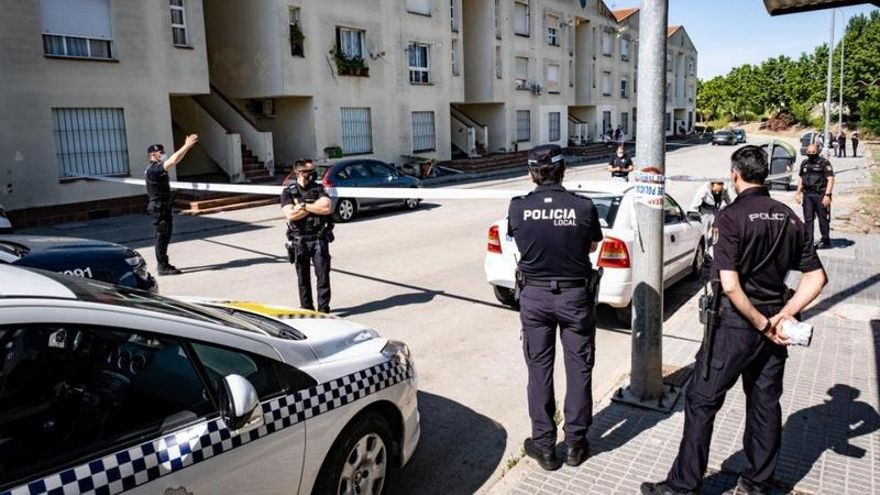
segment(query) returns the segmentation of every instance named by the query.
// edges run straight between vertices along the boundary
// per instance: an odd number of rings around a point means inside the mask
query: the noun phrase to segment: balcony
[[[369,77],[369,67],[367,67],[363,57],[353,56],[349,56],[333,48],[329,53],[333,56],[336,63],[337,71],[338,75],[343,76],[365,77]]]

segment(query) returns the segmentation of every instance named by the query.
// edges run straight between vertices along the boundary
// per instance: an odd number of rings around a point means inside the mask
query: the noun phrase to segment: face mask
[[[317,173],[314,171],[310,171],[303,174],[303,180],[306,185],[315,181],[317,177]]]
[[[819,155],[811,154],[809,155],[807,155],[808,161],[809,161],[813,162],[817,160],[818,156]]]

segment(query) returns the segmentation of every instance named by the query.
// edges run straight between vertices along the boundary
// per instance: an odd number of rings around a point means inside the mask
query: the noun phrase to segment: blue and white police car
[[[92,279],[143,290],[157,291],[157,284],[153,276],[148,272],[146,262],[140,254],[130,248],[117,244],[104,241],[66,237],[29,235],[0,235],[0,264],[4,263],[37,268],[80,277]]]
[[[91,280],[0,264],[0,495],[25,495],[59,493],[217,494],[222,493],[380,493],[389,476],[410,459],[420,438],[416,377],[407,345],[382,338],[374,329],[317,313],[231,301],[178,300]]]

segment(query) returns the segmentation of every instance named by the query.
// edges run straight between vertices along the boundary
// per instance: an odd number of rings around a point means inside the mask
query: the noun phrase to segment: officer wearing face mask
[[[145,180],[148,197],[148,203],[147,212],[154,218],[155,253],[158,265],[157,274],[162,276],[181,274],[180,270],[170,264],[167,252],[173,230],[172,201],[170,187],[170,180],[168,171],[182,160],[190,149],[198,142],[198,137],[195,133],[186,137],[184,145],[169,157],[165,153],[164,147],[161,143],[148,146],[147,152],[150,163],[145,171]]]
[[[827,249],[831,247],[830,232],[830,210],[832,199],[832,192],[835,179],[832,165],[828,160],[819,155],[819,146],[812,142],[805,150],[807,157],[801,164],[797,185],[797,192],[795,200],[798,204],[803,204],[804,221],[808,237],[812,243],[814,236],[814,220],[818,217],[821,241],[818,245],[818,249]]]
[[[628,176],[634,169],[632,160],[626,154],[623,146],[618,146],[616,153],[609,162],[608,169],[612,176],[612,180],[625,182],[628,181]]]
[[[289,260],[295,265],[298,282],[300,305],[303,309],[315,310],[311,281],[311,264],[315,270],[318,305],[316,310],[329,314],[331,293],[330,282],[331,258],[329,251],[329,244],[333,239],[333,226],[330,215],[332,211],[330,198],[321,183],[317,181],[316,167],[311,159],[297,161],[292,174],[288,178],[281,196],[281,208],[287,222],[287,245]],[[290,180],[294,175],[296,180]]]

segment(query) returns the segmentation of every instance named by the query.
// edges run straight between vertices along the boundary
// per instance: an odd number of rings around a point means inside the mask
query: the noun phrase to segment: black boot
[[[174,275],[178,275],[182,273],[179,269],[169,263],[165,263],[158,266],[157,274],[160,276]]]
[[[541,468],[548,471],[553,471],[559,469],[562,463],[559,460],[556,455],[555,449],[552,448],[548,451],[543,451],[537,448],[533,443],[531,438],[527,438],[524,442],[524,449],[526,454],[530,457],[536,460]]]
[[[689,491],[683,492],[677,491],[669,487],[665,481],[661,482],[645,482],[640,485],[640,490],[643,495],[696,495],[698,492]]]
[[[588,443],[584,442],[582,444],[574,446],[566,446],[566,450],[565,463],[570,466],[576,467],[583,463],[589,457],[589,448]]]

